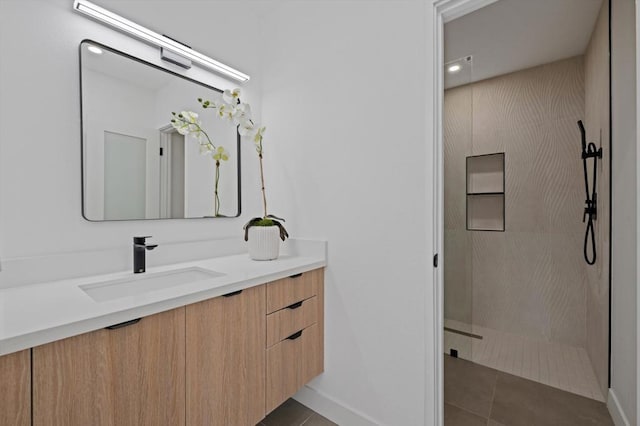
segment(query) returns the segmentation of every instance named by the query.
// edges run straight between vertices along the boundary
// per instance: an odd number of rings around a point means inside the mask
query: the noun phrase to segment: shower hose
[[[582,138],[582,155],[585,185],[586,199],[585,201],[586,205],[583,215],[583,222],[587,223],[585,234],[583,250],[584,258],[587,264],[591,265],[595,264],[597,258],[594,222],[597,218],[597,195],[596,191],[597,183],[597,159],[602,157],[602,148],[597,149],[596,145],[592,142],[587,144],[586,139],[586,133],[582,121],[578,121],[578,125],[580,129]],[[589,158],[593,158],[593,183],[590,190],[587,162]],[[591,248],[589,255],[589,244]]]

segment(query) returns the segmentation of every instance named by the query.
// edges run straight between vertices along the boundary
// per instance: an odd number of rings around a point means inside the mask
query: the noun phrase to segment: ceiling
[[[448,88],[516,71],[574,56],[584,53],[587,46],[603,1],[599,0],[501,0],[445,24],[444,32],[445,46],[445,64],[472,55],[472,65],[465,67],[456,74],[445,73],[445,87]]]

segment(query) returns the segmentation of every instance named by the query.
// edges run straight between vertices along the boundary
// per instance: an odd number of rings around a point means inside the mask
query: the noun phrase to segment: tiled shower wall
[[[609,58],[608,54],[609,28],[608,3],[604,1],[585,55],[585,123],[588,140],[603,148],[603,161],[599,162],[597,191],[599,196],[598,201],[598,215],[595,227],[597,254],[596,264],[588,267],[586,295],[587,313],[587,324],[586,347],[603,394],[607,395],[608,381],[608,347],[609,323],[608,319],[609,307],[609,278],[609,239],[610,169],[609,165],[610,155],[609,84]]]
[[[587,304],[586,299],[587,267],[582,258],[584,189],[582,165],[580,157],[580,135],[576,122],[585,118],[585,64],[583,55],[448,90],[445,96],[445,317],[490,328],[577,346],[586,347]],[[465,231],[465,156],[505,151],[505,172],[506,232]]]

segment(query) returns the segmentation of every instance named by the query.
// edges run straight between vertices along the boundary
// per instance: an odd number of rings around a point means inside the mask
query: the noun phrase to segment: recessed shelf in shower
[[[505,231],[505,175],[504,171],[505,153],[492,153],[483,155],[466,157],[466,212],[467,230],[480,231]]]

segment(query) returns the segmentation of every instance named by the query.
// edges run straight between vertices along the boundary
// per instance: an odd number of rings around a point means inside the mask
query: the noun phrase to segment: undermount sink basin
[[[196,267],[185,268],[162,272],[137,274],[129,277],[78,286],[96,302],[102,302],[116,299],[124,297],[135,296],[159,290],[178,286],[209,279],[223,276],[224,274]]]

